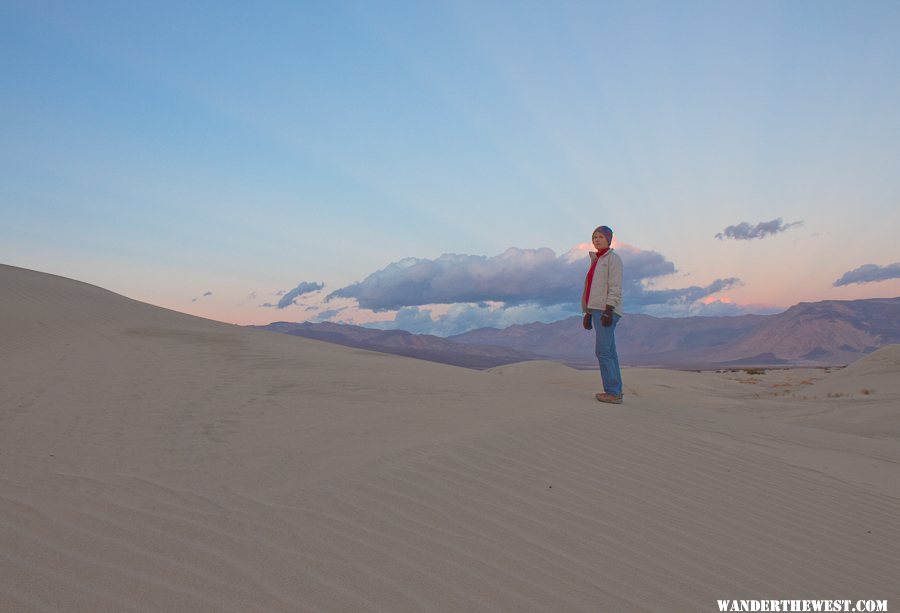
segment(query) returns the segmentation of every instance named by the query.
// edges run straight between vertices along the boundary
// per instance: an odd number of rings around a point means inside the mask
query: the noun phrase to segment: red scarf
[[[597,252],[597,257],[592,262],[586,278],[585,286],[584,301],[585,308],[586,308],[589,300],[593,276],[598,260],[609,251],[609,247],[602,250]]]

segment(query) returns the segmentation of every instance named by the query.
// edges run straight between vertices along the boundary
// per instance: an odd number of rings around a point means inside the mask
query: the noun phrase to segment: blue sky
[[[554,319],[575,313],[589,233],[598,224],[612,225],[630,277],[625,309],[665,315],[770,312],[801,301],[900,295],[900,206],[900,2],[311,2],[223,3],[0,1],[0,262],[77,278],[161,306],[235,323],[316,320],[368,322],[447,334],[469,327]],[[514,280],[516,297],[488,291]],[[391,300],[371,299],[382,290]]]

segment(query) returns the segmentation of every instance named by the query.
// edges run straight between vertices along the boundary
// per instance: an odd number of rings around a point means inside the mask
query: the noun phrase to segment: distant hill
[[[883,346],[900,342],[900,298],[847,301],[825,301],[813,303],[801,303],[780,314],[771,316],[753,331],[736,339],[715,354],[719,360],[744,359],[757,353],[768,352],[785,361],[805,363],[847,364]]]
[[[900,342],[900,302],[899,298],[800,303],[777,315],[751,315],[724,317],[659,318],[640,314],[626,314],[619,323],[616,338],[622,364],[679,367],[703,367],[764,365],[845,365],[883,346]],[[329,323],[277,323],[255,327],[363,348],[474,368],[486,368],[509,363],[537,359],[549,359],[581,367],[594,367],[594,334],[581,328],[581,316],[574,316],[557,322],[516,325],[504,329],[482,328],[447,338]]]
[[[674,365],[707,360],[707,354],[753,331],[766,320],[767,316],[755,315],[724,317],[659,318],[641,314],[626,314],[619,322],[616,333],[617,347],[621,362],[632,365]],[[448,338],[454,342],[466,344],[489,344],[540,353],[550,358],[575,365],[591,366],[597,363],[594,357],[594,333],[583,330],[580,315],[548,324],[538,323],[512,326],[503,330],[488,328],[475,330]]]
[[[432,335],[419,335],[400,330],[377,330],[359,326],[329,323],[302,323],[276,322],[263,326],[248,326],[253,328],[278,332],[330,342],[337,344],[471,368],[484,369],[506,364],[544,358],[533,353],[512,348],[478,344],[462,344]]]
[[[827,301],[797,304],[781,314],[718,317],[659,318],[637,314],[625,314],[617,328],[616,340],[621,362],[633,365],[689,366],[748,365],[844,365],[885,345],[900,342],[900,298],[847,301]],[[463,344],[490,344],[543,354],[551,358],[577,365],[593,363],[593,335],[581,329],[581,318],[577,316],[550,324],[536,323],[506,328],[474,330],[448,339]]]

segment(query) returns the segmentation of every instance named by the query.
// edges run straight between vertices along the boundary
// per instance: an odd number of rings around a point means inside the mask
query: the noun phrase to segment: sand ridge
[[[786,395],[763,375],[752,385],[723,374],[626,369],[626,405],[607,407],[593,401],[598,375],[547,363],[528,363],[479,372],[217,323],[138,303],[87,284],[13,267],[0,269],[0,611],[513,611],[712,610],[720,598],[879,598],[899,602],[900,530],[898,523],[900,449],[896,396],[885,394],[817,399]],[[890,367],[878,377],[897,377]]]

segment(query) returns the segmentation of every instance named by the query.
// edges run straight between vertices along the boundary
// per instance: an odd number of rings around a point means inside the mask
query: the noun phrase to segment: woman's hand
[[[586,313],[583,317],[583,325],[584,329],[589,330],[591,330],[593,326],[592,323],[592,316],[590,313]]]
[[[601,316],[601,324],[605,327],[609,327],[613,322],[613,316],[614,308],[608,304],[604,312]]]

